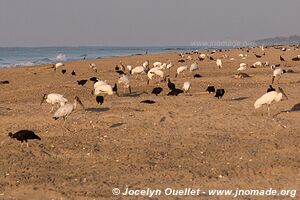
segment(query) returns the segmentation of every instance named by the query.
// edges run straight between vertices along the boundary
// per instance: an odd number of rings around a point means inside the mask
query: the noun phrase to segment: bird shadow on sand
[[[298,103],[294,105],[291,109],[287,110],[281,111],[275,114],[274,117],[275,117],[282,113],[297,112],[299,112],[300,110],[300,103]]]
[[[288,112],[296,112],[300,111],[300,103],[298,103],[294,105]]]
[[[97,113],[101,112],[105,112],[110,110],[110,108],[106,107],[98,107],[96,108],[86,108],[85,111],[90,112],[97,112]]]
[[[136,92],[128,93],[124,93],[118,97],[137,97],[142,95],[143,94],[148,94],[148,93],[144,91],[142,92]]]
[[[250,97],[243,96],[241,97],[234,97],[230,100],[233,101],[239,101],[244,100],[249,98]]]
[[[112,128],[116,128],[121,126],[125,124],[126,123],[117,123],[113,124],[109,127]]]

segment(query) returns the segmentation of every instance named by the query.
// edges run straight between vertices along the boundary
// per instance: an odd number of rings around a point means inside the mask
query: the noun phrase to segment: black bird
[[[155,101],[151,100],[144,100],[139,103],[142,103],[152,104],[157,103]]]
[[[64,74],[66,73],[66,69],[62,69],[61,71],[63,75]]]
[[[180,60],[177,61],[180,62],[182,63],[186,61],[184,59],[180,59]]]
[[[116,71],[120,70],[120,68],[117,64],[115,68]]]
[[[255,54],[256,58],[261,58],[262,56]]]
[[[162,92],[164,90],[160,87],[157,87],[153,88],[153,89],[151,93],[156,95],[156,96]]]
[[[215,97],[219,98],[218,99],[222,98],[225,93],[225,90],[223,89],[217,89],[216,92]]]
[[[214,60],[214,58],[210,56],[209,58],[210,60]]]
[[[11,83],[7,80],[3,80],[5,81],[0,81],[0,84],[7,84]]]
[[[276,89],[271,86],[273,85],[269,85],[269,89],[268,87],[267,92],[276,91]]]
[[[10,132],[8,135],[10,135],[8,136],[19,141],[21,141],[22,144],[23,142],[24,140],[27,144],[28,147],[28,145],[27,141],[29,140],[33,140],[36,139],[40,140],[42,139],[33,132],[34,131],[26,130],[21,130],[15,133],[14,134]]]
[[[170,79],[168,79],[168,88],[171,90],[175,90],[176,88],[175,84],[170,81]]]
[[[181,93],[183,93],[183,90],[175,88],[175,89],[170,91],[167,95],[168,96],[177,96]]]
[[[285,60],[280,54],[280,60],[284,62]]]
[[[87,82],[89,80],[81,80],[77,81],[78,85],[84,86]]]
[[[196,74],[192,77],[196,78],[200,78],[203,77],[199,74]]]
[[[206,91],[210,93],[214,93],[215,91],[215,87],[213,86],[208,86],[206,90]]]
[[[97,95],[96,100],[97,103],[102,105],[104,102],[104,97],[102,96],[98,96]]]
[[[122,70],[116,70],[116,71],[119,75],[123,75],[122,74],[126,75],[126,73]]]
[[[285,71],[287,72],[285,73],[297,73],[293,70],[291,69],[289,69]]]
[[[119,96],[118,92],[118,88],[116,83],[115,82],[113,89],[112,87],[113,92],[114,92]]]
[[[292,58],[292,61],[300,61],[300,57],[297,56],[297,57]]]
[[[97,77],[92,77],[88,80],[95,82],[99,81],[98,80]]]
[[[199,61],[203,61],[204,59],[205,58],[198,57]]]
[[[76,72],[73,70],[71,73],[72,76],[76,76]]]
[[[247,53],[249,53],[249,50],[247,50]]]

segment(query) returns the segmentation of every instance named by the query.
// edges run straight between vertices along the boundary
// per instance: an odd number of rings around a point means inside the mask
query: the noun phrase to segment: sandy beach
[[[51,65],[11,68],[0,68],[0,81],[9,80],[10,84],[0,85],[0,199],[132,199],[137,197],[117,196],[112,195],[112,188],[119,188],[123,193],[126,188],[137,189],[194,188],[206,191],[210,189],[287,189],[300,190],[300,180],[300,112],[299,108],[300,98],[300,61],[290,60],[300,53],[292,47],[286,47],[292,50],[283,52],[279,49],[265,48],[265,56],[255,58],[254,53],[262,55],[262,50],[258,48],[251,49],[248,54],[245,49],[234,49],[217,53],[201,52],[213,57],[222,59],[223,68],[219,69],[214,61],[207,58],[202,61],[198,61],[199,54],[192,54],[193,60],[179,63],[180,56],[176,53],[168,54],[140,55],[77,61],[65,63],[66,74],[62,74],[59,68],[55,73]],[[154,61],[166,62],[170,60],[174,65],[171,69],[163,71],[180,89],[186,80],[192,83],[191,95],[167,96],[169,90],[166,83],[156,79],[147,84],[147,76],[129,76],[132,84],[132,94],[120,86],[119,91],[120,95],[104,96],[105,100],[103,105],[98,105],[92,93],[93,82],[89,81],[82,87],[75,81],[95,76],[112,84],[117,83],[118,75],[115,71],[115,66],[121,62],[125,65],[140,66],[145,60],[149,60],[151,66]],[[241,62],[252,64],[257,61],[268,62],[272,64],[280,64],[286,69],[290,69],[299,73],[285,73],[280,80],[280,85],[288,96],[288,100],[272,103],[270,111],[272,116],[267,115],[267,105],[255,111],[253,103],[265,93],[272,80],[272,71],[270,66],[252,68],[248,67],[244,72],[251,76],[243,79],[232,78]],[[65,125],[71,132],[62,128],[63,120],[52,120],[51,106],[46,103],[40,105],[43,94],[61,93],[72,103],[75,96],[79,96],[86,109],[78,107],[69,117]],[[8,137],[8,132],[15,132],[24,129],[32,130],[41,137],[42,141],[29,141],[29,147]],[[184,65],[190,66],[195,60],[201,69],[195,72],[187,72],[174,78],[177,67]],[[224,88],[226,92],[222,99],[215,98],[213,94],[204,94],[208,85],[213,85],[217,88]],[[225,196],[209,196],[202,194],[200,199],[233,199]],[[163,87],[163,92],[157,96],[150,93],[155,86]],[[95,63],[98,67],[97,74],[89,68],[89,63]],[[182,199],[179,197],[157,196],[153,199]],[[155,100],[155,104],[143,104],[139,102],[146,99]],[[256,197],[248,197],[243,196],[234,199],[256,199]],[[291,112],[282,112],[291,110],[298,103],[298,110]],[[240,53],[249,55],[245,59],[239,58]],[[197,79],[193,78],[196,72],[203,76]],[[280,54],[286,59],[285,63],[279,60]],[[271,199],[288,199],[285,197],[279,196]],[[76,76],[71,75],[72,70],[76,71]],[[259,197],[259,199],[270,199],[270,197]],[[222,58],[225,53],[229,58]],[[274,86],[278,87],[276,80]]]

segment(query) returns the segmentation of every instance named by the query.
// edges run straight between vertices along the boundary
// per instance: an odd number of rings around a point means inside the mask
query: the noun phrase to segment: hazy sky
[[[0,0],[0,47],[11,46],[74,46],[89,45],[112,46],[143,46],[188,45],[193,41],[249,40],[277,36],[287,36],[300,33],[300,0],[184,0]]]

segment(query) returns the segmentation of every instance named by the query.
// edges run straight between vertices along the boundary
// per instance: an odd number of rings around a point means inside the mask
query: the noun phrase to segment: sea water
[[[124,56],[146,54],[166,53],[188,51],[198,49],[191,47],[0,47],[0,67],[30,66],[41,64],[53,63],[61,61],[72,61],[86,59],[92,59],[108,57],[120,56]]]

